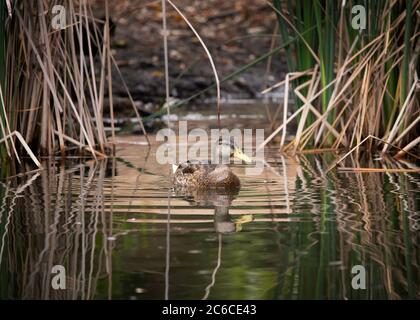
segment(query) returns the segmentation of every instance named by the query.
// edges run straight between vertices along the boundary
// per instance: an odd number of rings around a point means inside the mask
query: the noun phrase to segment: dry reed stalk
[[[108,88],[109,104],[111,120],[112,136],[113,141],[115,141],[115,135],[114,112],[113,100],[112,85],[112,69],[111,60],[110,29],[109,6],[109,1],[107,0],[105,2],[105,8],[106,20],[104,36],[105,36],[104,42],[104,46],[107,53],[106,56],[107,69],[108,73],[107,75],[108,79]]]
[[[10,128],[8,118],[7,116],[5,104],[3,96],[3,91],[0,83],[0,103],[2,107],[2,111],[4,116],[6,127],[6,129],[3,124],[3,121],[0,120],[0,125],[3,138],[4,137],[6,137],[11,134],[10,133]],[[12,138],[11,143],[11,144],[18,161],[20,162],[20,160],[17,152],[15,147],[13,139]],[[6,150],[9,157],[11,157],[10,149],[9,148],[9,144],[6,138],[4,141],[6,146]]]
[[[281,137],[280,146],[280,150],[283,146],[285,141],[286,136],[287,120],[288,103],[289,99],[289,74],[286,75],[285,84],[284,102],[283,105],[283,121],[282,123],[284,124]]]
[[[298,126],[296,133],[296,137],[294,141],[294,144],[293,153],[296,153],[297,150],[300,142],[301,134],[304,128],[305,122],[306,122],[309,111],[309,103],[306,101],[303,106],[304,109],[300,118]],[[320,77],[318,75],[318,65],[315,65],[308,91],[308,99],[311,100],[317,88],[320,81]]]
[[[418,80],[416,79],[411,88],[401,109],[396,120],[395,119],[394,125],[391,130],[387,138],[387,144],[385,144],[382,150],[382,152],[386,152],[390,143],[392,142],[395,135],[396,135],[397,131],[400,127],[403,118],[405,114],[405,111],[411,100],[410,101],[412,94],[413,96],[414,91],[418,84]]]
[[[170,99],[169,76],[169,70],[168,47],[168,40],[167,19],[166,4],[166,0],[161,0],[162,14],[162,25],[163,33],[164,55],[164,63],[165,85],[165,103],[167,107],[167,124],[168,130],[170,127]]]
[[[338,167],[338,172],[343,172],[350,173],[354,172],[355,173],[376,173],[380,172],[393,173],[416,173],[420,172],[420,169],[405,168],[372,168],[354,167],[356,168],[348,167],[340,167],[339,169]]]
[[[129,98],[130,102],[139,124],[142,131],[145,136],[147,142],[150,147],[150,141],[147,133],[144,126],[143,120],[135,105],[134,99],[133,99],[128,87],[120,70],[115,60],[114,56],[110,52],[111,59],[114,66],[122,82],[124,88]]]
[[[286,74],[289,75],[289,81],[295,80],[301,77],[302,76],[308,75],[312,75],[313,73],[312,69],[302,72],[293,72]],[[286,82],[286,80],[283,80],[265,89],[260,92],[261,94],[265,94],[284,85]]]
[[[387,151],[390,143],[399,149],[398,156],[405,155],[403,148],[412,149],[420,143],[415,127],[420,120],[417,103],[413,89],[418,86],[418,77],[416,67],[420,51],[420,43],[418,39],[420,23],[412,24],[412,17],[410,13],[420,8],[420,0],[411,1],[405,6],[404,2],[396,0],[388,3],[371,3],[367,8],[374,19],[370,27],[376,28],[369,35],[351,32],[351,28],[345,18],[350,7],[346,2],[336,7],[334,2],[326,8],[324,2],[316,1],[312,6],[316,19],[309,18],[304,9],[302,15],[302,4],[274,2],[274,6],[270,5],[276,13],[280,24],[285,30],[286,37],[282,34],[284,42],[291,36],[298,36],[301,43],[291,45],[287,50],[289,72],[299,72],[303,68],[319,66],[318,76],[321,80],[319,89],[314,93],[308,83],[297,79],[294,95],[308,109],[301,114],[294,139],[281,150],[286,151],[292,147],[294,152],[307,148],[338,148],[341,144],[350,149],[361,144],[366,137],[383,136],[387,143],[383,147],[383,152]],[[309,109],[316,117],[305,124]],[[283,119],[281,141],[284,142],[286,119]],[[372,150],[376,145],[376,141],[370,140],[366,150]],[[285,84],[291,86],[290,80],[287,75],[285,80],[274,86]],[[301,36],[308,30],[313,30],[307,37]],[[338,43],[338,52],[334,53],[334,43]],[[288,109],[286,100],[283,112]],[[357,156],[360,150],[355,148]],[[311,28],[316,22],[316,29]]]
[[[15,131],[11,133],[0,139],[0,143],[6,141],[7,139],[11,139],[14,137],[18,138],[24,148],[25,149],[32,160],[37,166],[38,168],[42,168],[42,166],[41,164],[33,153],[29,146],[27,144],[23,137],[19,132]]]
[[[103,108],[105,94],[109,95],[112,140],[115,140],[115,128],[112,87],[112,58],[110,46],[110,25],[108,1],[105,2],[105,22],[94,17],[91,3],[87,0],[81,0],[76,4],[69,0],[63,0],[62,3],[66,9],[66,25],[54,30],[51,23],[53,17],[51,11],[54,2],[39,0],[32,2],[16,1],[6,24],[7,37],[5,85],[1,88],[4,99],[2,110],[6,116],[0,126],[1,133],[3,137],[15,131],[21,133],[27,145],[31,145],[34,154],[54,155],[58,150],[63,156],[74,147],[68,146],[78,140],[79,151],[88,148],[94,158],[99,154],[103,156],[108,145],[108,141],[103,121]],[[9,150],[11,140],[5,139],[5,149],[9,157],[18,158],[17,151],[14,156]],[[148,141],[141,118],[136,109],[136,115]],[[10,123],[10,130],[6,128]]]
[[[395,156],[396,159],[398,159],[402,157],[406,154],[409,153],[407,152],[416,146],[416,145],[420,143],[420,136],[410,142],[399,151]]]
[[[215,80],[216,85],[217,97],[217,103],[216,108],[217,106],[218,122],[218,128],[221,129],[220,116],[220,97],[221,99],[220,90],[220,83],[217,71],[212,57],[207,47],[202,39],[198,33],[192,25],[179,9],[169,0],[167,0],[169,4],[173,7],[191,29],[199,41],[205,51],[211,65]]]
[[[308,70],[304,72],[296,72],[288,73],[285,77],[289,76],[288,79],[289,82],[300,78],[306,75],[308,75],[312,74],[312,70]],[[279,104],[275,113],[270,123],[270,127],[274,129],[275,122],[280,112],[280,110],[284,109],[284,102],[283,101],[283,105]],[[266,93],[270,91],[275,88],[277,88],[281,86],[286,84],[286,78],[285,80],[284,80],[269,88],[262,92]],[[284,101],[288,101],[288,99],[284,99]],[[286,93],[286,87],[285,89],[285,95]]]

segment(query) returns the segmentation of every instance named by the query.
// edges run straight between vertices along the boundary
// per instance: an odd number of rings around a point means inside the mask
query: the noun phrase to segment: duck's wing
[[[191,161],[189,160],[185,162],[180,164],[177,169],[177,171],[179,171],[183,174],[193,174],[201,168],[203,164],[199,161]]]
[[[203,171],[200,163],[198,162],[188,161],[180,164],[176,169],[173,176],[173,182],[175,189],[183,193],[188,193],[190,187],[195,189],[198,181],[199,181]]]
[[[178,165],[179,166],[173,165],[173,169],[174,175],[180,177],[180,176],[187,177],[190,175],[198,174],[203,172],[206,165],[201,162],[197,160],[191,161],[189,160],[185,162]]]

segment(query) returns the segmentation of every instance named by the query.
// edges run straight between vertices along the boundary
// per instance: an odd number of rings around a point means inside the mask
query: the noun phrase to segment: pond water
[[[301,155],[293,158],[280,155],[277,148],[264,150],[268,165],[259,176],[245,176],[244,165],[231,165],[240,178],[242,186],[238,195],[230,197],[207,196],[206,200],[187,198],[169,190],[169,166],[157,164],[155,157],[157,142],[150,148],[136,142],[139,137],[127,136],[118,138],[115,157],[97,161],[70,158],[64,162],[49,160],[43,161],[44,170],[0,180],[0,299],[275,299],[420,299],[419,248],[420,206],[420,173],[361,173],[345,172],[335,169],[326,174],[325,170],[337,156],[331,154]],[[51,271],[54,265],[63,265],[66,273],[66,288],[55,290],[51,284],[55,275]],[[365,289],[353,289],[353,266],[363,266],[366,274]],[[384,162],[370,159],[363,166],[384,167]]]

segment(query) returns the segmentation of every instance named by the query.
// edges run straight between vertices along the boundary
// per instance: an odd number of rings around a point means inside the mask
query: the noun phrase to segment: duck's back
[[[175,187],[185,187],[197,189],[234,189],[240,187],[240,179],[232,172],[228,166],[224,165],[204,164],[198,161],[194,162],[187,162],[179,165],[174,174],[173,182]]]

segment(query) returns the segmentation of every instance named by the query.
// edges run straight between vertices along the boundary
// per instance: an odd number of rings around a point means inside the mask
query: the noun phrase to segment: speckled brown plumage
[[[173,184],[176,189],[183,189],[186,191],[190,191],[187,189],[198,190],[212,189],[229,190],[235,190],[240,188],[240,180],[227,165],[220,165],[204,164],[200,162],[191,162],[189,161],[179,165],[176,170],[173,177]]]

